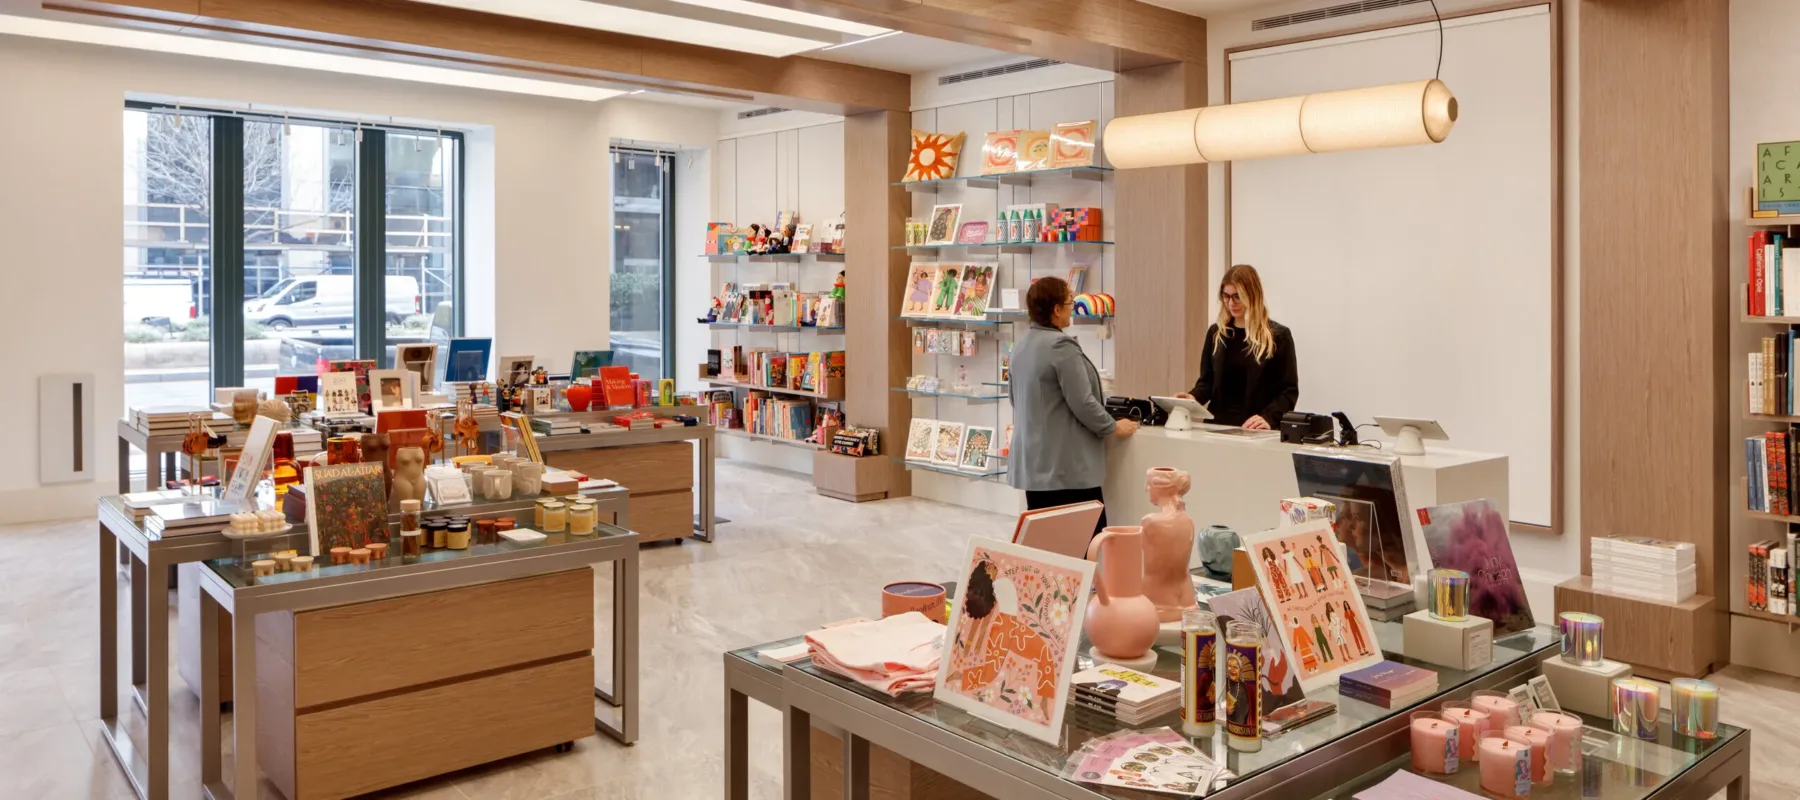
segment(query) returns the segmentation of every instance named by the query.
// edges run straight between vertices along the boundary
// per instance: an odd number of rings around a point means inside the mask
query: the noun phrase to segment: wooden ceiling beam
[[[374,57],[442,60],[450,66],[472,64],[619,82],[628,87],[655,87],[715,96],[722,93],[800,109],[839,114],[910,109],[910,77],[901,73],[796,56],[778,58],[402,0],[45,0],[44,9],[87,15],[92,21],[164,29],[191,35],[264,41],[286,47],[358,51]]]
[[[1172,63],[1206,63],[1206,19],[1134,0],[758,0],[766,4],[986,47],[992,47],[1114,72]]]

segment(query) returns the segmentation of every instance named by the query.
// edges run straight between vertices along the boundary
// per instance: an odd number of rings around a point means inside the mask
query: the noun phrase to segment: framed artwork
[[[937,424],[931,458],[932,463],[954,468],[958,466],[965,434],[965,426],[961,423],[939,421]]]
[[[1056,169],[1093,166],[1094,160],[1096,121],[1092,120],[1056,123],[1051,130],[1050,167]]]
[[[1297,674],[1287,656],[1284,648],[1269,646],[1263,648],[1260,667],[1260,710],[1264,719],[1277,709],[1305,699]],[[1282,633],[1275,625],[1261,596],[1255,586],[1222,594],[1210,599],[1208,607],[1217,617],[1217,624],[1221,630],[1231,621],[1246,621],[1256,623],[1262,629],[1265,642],[1272,643],[1283,637]]]
[[[970,319],[984,319],[994,288],[996,267],[992,264],[971,264],[965,266],[958,296],[952,311],[953,316]]]
[[[611,350],[578,350],[574,352],[571,367],[571,379],[590,378],[597,376],[599,368],[612,365],[613,354]]]
[[[965,267],[957,264],[938,264],[936,268],[928,316],[945,317],[954,316],[961,290],[961,276]]]
[[[396,350],[396,368],[404,369],[414,372],[418,377],[417,384],[421,391],[428,391],[432,389],[437,373],[436,365],[438,352],[438,344],[413,344],[411,345],[397,345]]]
[[[475,382],[487,380],[488,362],[492,346],[492,338],[481,338],[458,338],[450,341],[446,357],[446,368],[444,380],[448,382]]]
[[[930,315],[930,307],[936,284],[938,264],[915,262],[908,266],[909,274],[903,297],[901,316],[925,317]]]
[[[268,465],[268,461],[278,424],[274,419],[259,414],[255,417],[236,465],[231,475],[223,496],[226,500],[246,500],[250,498]]]
[[[961,204],[934,205],[928,225],[926,240],[926,245],[942,245],[953,244],[962,208]]]
[[[981,174],[986,175],[1010,173],[1015,171],[1021,130],[991,132],[987,134],[982,150],[983,157]]]
[[[416,394],[418,382],[417,375],[409,369],[372,370],[370,377],[372,391],[373,411],[377,413],[383,411],[412,408],[416,403]]]
[[[930,462],[936,436],[936,420],[915,418],[910,423],[904,458],[909,461]]]
[[[1509,541],[1507,521],[1492,501],[1483,499],[1417,510],[1417,515],[1430,563],[1436,567],[1460,570],[1470,574],[1470,610],[1472,614],[1492,620],[1494,638],[1535,627],[1535,622]]]
[[[534,356],[503,357],[500,361],[501,369],[499,382],[503,385],[512,386],[526,385],[530,383],[534,360]]]
[[[961,132],[951,135],[915,130],[911,130],[911,148],[903,182],[912,182],[943,179],[955,176],[960,151],[965,134]]]
[[[1020,172],[1040,170],[1050,168],[1050,132],[1039,130],[1019,131],[1015,170]]]
[[[966,581],[957,596],[955,613],[946,630],[933,698],[982,719],[1053,744],[1060,742],[1080,631],[1093,579],[1095,563],[993,539],[971,536],[960,574]]]
[[[331,372],[320,376],[321,391],[319,396],[323,410],[328,414],[353,414],[358,412],[358,407],[355,375],[347,372]]]
[[[1298,676],[1302,690],[1308,692],[1334,685],[1338,675],[1378,664],[1384,659],[1376,640],[1357,583],[1338,558],[1331,522],[1316,520],[1305,524],[1243,535],[1243,543],[1256,576],[1257,587],[1280,632],[1279,639],[1286,658]]]
[[[987,242],[990,225],[988,221],[967,221],[961,223],[958,229],[956,237],[956,243],[966,245],[978,245]]]
[[[969,426],[966,430],[962,451],[959,461],[959,468],[976,472],[985,472],[989,470],[990,454],[994,442],[995,428],[980,426]]]
[[[1297,452],[1293,455],[1300,496],[1313,496],[1333,502],[1338,508],[1337,535],[1349,550],[1350,568],[1362,584],[1371,581],[1391,583],[1412,591],[1412,576],[1420,570],[1422,561],[1410,529],[1412,516],[1407,500],[1398,456],[1307,453]]]
[[[384,481],[385,465],[378,463],[359,463],[324,466],[310,466],[305,469],[310,540],[313,556],[318,556],[337,546],[362,547],[371,542],[389,542],[387,498]]]

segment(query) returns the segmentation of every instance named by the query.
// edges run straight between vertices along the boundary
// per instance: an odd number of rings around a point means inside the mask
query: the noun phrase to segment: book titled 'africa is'
[[[1384,659],[1379,665],[1343,674],[1339,680],[1339,696],[1390,708],[1435,692],[1439,686],[1437,672]]]

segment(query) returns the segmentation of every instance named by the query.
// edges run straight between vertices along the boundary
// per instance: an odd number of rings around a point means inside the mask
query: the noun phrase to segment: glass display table
[[[245,543],[225,537],[220,527],[165,537],[149,529],[145,519],[137,519],[119,496],[106,496],[96,503],[99,536],[100,720],[103,736],[140,800],[166,800],[169,782],[168,739],[170,567],[242,555],[249,546],[260,552],[307,549],[310,543],[304,524],[292,532]],[[122,548],[130,557],[128,569],[131,697],[145,714],[145,742],[134,743],[119,715],[118,592],[121,572],[115,553]],[[473,516],[530,515],[537,496],[517,496],[505,501],[466,503],[440,507],[427,502],[426,515],[464,514]],[[583,496],[595,500],[599,514],[614,513],[617,526],[628,528],[627,490],[621,486],[581,492]],[[272,498],[267,490],[258,497],[261,507],[270,507]],[[395,512],[389,522],[397,526],[400,516]]]
[[[316,565],[311,571],[253,576],[249,562],[255,555],[206,560],[200,573],[202,626],[212,627],[221,608],[233,614],[234,787],[259,786],[257,751],[257,615],[338,606],[562,572],[603,562],[613,563],[612,688],[595,687],[595,696],[617,709],[616,720],[596,713],[594,726],[628,745],[636,741],[638,726],[638,535],[623,527],[600,523],[593,535],[549,534],[541,542],[519,543],[504,539],[459,550],[428,550],[417,556],[394,555],[365,564]],[[223,782],[217,644],[210,636],[202,642],[202,663],[202,785],[213,800],[234,797]]]
[[[1063,740],[1054,745],[984,722],[918,693],[894,699],[802,660],[784,667],[757,659],[756,651],[800,641],[793,638],[725,653],[728,710],[726,796],[734,799],[746,796],[740,716],[732,706],[748,696],[784,711],[784,793],[791,799],[811,796],[810,726],[817,723],[844,730],[846,798],[868,797],[868,743],[872,743],[994,797],[1150,798],[1163,796],[1073,782],[1060,777],[1065,760],[1088,740],[1126,729],[1181,728],[1176,714],[1135,727],[1074,707],[1065,716]],[[1194,745],[1236,774],[1229,784],[1207,796],[1219,798],[1337,798],[1344,800],[1409,764],[1409,713],[1468,698],[1475,690],[1508,690],[1539,674],[1541,662],[1558,654],[1560,637],[1546,625],[1496,640],[1492,664],[1472,671],[1452,670],[1407,659],[1400,624],[1376,622],[1374,628],[1386,658],[1429,668],[1439,673],[1439,693],[1415,703],[1390,709],[1338,697],[1335,687],[1313,692],[1308,697],[1336,702],[1337,713],[1265,741],[1260,752],[1230,751],[1222,735],[1193,739]],[[1725,725],[1716,740],[1704,741],[1674,736],[1665,715],[1662,743],[1640,742],[1612,735],[1606,720],[1589,719],[1584,751],[1598,775],[1599,793],[1584,796],[1627,800],[1707,798],[1723,788],[1735,799],[1748,796],[1748,731]],[[1579,776],[1559,776],[1554,786],[1534,788],[1533,796],[1583,798]],[[1179,655],[1159,649],[1155,674],[1179,681]],[[1467,770],[1446,780],[1465,789],[1476,785],[1479,771]],[[768,687],[778,676],[782,691],[777,698]],[[1083,652],[1076,669],[1092,666]]]

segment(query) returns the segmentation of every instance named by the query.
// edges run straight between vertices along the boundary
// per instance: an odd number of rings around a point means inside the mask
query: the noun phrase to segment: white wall
[[[566,363],[575,347],[608,341],[609,171],[606,142],[694,125],[702,143],[711,139],[711,112],[637,113],[612,120],[622,131],[608,131],[603,105],[22,38],[0,35],[0,108],[8,109],[9,124],[0,125],[0,187],[0,239],[8,243],[8,284],[18,300],[0,322],[0,370],[27,388],[42,374],[83,369],[97,374],[99,408],[122,409],[122,292],[118,262],[123,243],[120,200],[124,173],[122,107],[128,95],[170,96],[228,104],[253,103],[446,125],[468,133],[465,259],[468,329],[476,335],[493,334],[500,350],[533,354],[552,363]],[[100,480],[90,483],[41,488],[36,481],[36,435],[15,435],[8,458],[0,462],[0,523],[92,514],[94,498],[116,489],[115,418],[96,414]],[[34,391],[13,391],[0,396],[0,415],[27,431],[37,417]]]
[[[1515,529],[1512,542],[1535,613],[1545,618],[1553,607],[1553,586],[1579,573],[1581,550],[1579,472],[1580,461],[1579,277],[1579,240],[1578,153],[1577,3],[1564,1],[1561,5],[1561,60],[1562,208],[1563,222],[1562,255],[1563,325],[1561,418],[1563,424],[1561,525],[1556,536]],[[1345,19],[1292,26],[1252,33],[1251,20],[1317,7],[1315,0],[1301,0],[1256,9],[1252,12],[1208,18],[1209,73],[1209,103],[1225,102],[1225,50],[1294,37],[1322,35],[1345,29],[1415,19],[1430,10],[1415,6],[1360,14]],[[1209,260],[1214,275],[1225,268],[1226,215],[1225,169],[1209,169]],[[1493,5],[1485,0],[1440,0],[1438,6],[1444,14]],[[1429,74],[1434,65],[1429,63],[1420,66],[1421,76]]]
[[[841,118],[797,110],[739,121],[732,110],[719,114],[720,140],[716,144],[711,221],[728,222],[744,228],[753,223],[772,225],[781,210],[796,210],[799,222],[813,224],[815,233],[844,213],[844,126]],[[688,257],[678,267],[688,275],[703,276],[709,288],[696,304],[677,309],[682,331],[713,342],[713,347],[773,348],[791,352],[845,349],[844,336],[804,332],[781,333],[710,329],[696,320],[723,283],[751,284],[790,283],[803,292],[828,291],[845,264],[806,258],[796,262],[714,262]],[[813,453],[801,448],[724,436],[720,437],[720,455],[810,475]],[[694,359],[679,366],[680,372],[692,376],[705,358],[704,348]],[[703,243],[704,222],[683,231],[697,243]],[[855,376],[855,364],[849,364],[849,375]]]

